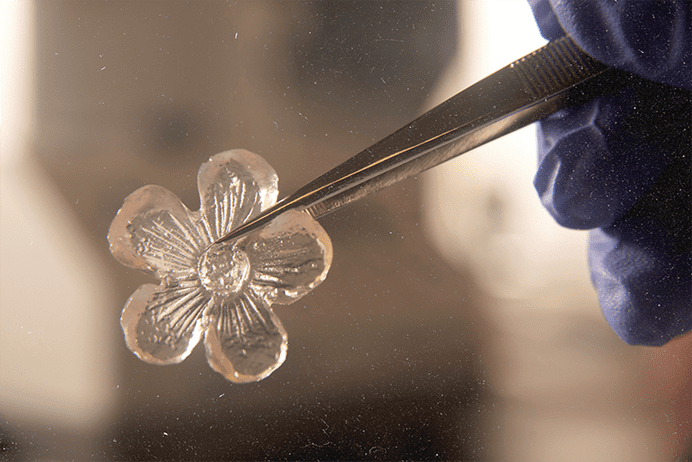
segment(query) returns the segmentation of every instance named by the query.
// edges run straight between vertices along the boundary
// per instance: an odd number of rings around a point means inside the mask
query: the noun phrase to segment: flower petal
[[[254,291],[262,295],[271,303],[289,304],[306,294],[325,279],[332,261],[332,246],[330,238],[321,226],[311,216],[304,212],[288,211],[274,220],[268,225],[250,237],[245,249],[254,271],[250,284]]]
[[[207,358],[211,367],[229,380],[236,383],[245,383],[258,381],[264,379],[280,366],[286,358],[287,344],[287,334],[281,322],[268,305],[264,304],[259,298],[246,293],[241,297],[234,299],[227,298],[221,299],[219,306],[210,311],[205,336],[205,346]]]
[[[211,297],[201,287],[198,282],[188,281],[187,283],[170,287],[149,284],[143,285],[131,296],[122,312],[121,323],[128,348],[143,361],[156,365],[175,364],[181,362],[188,356],[199,341],[203,332],[203,313]]]
[[[216,154],[201,166],[198,175],[198,183],[204,232],[212,242],[275,203],[278,195],[278,177],[273,169],[263,158],[246,150],[232,150]]]
[[[128,266],[144,270],[161,278],[173,273],[179,279],[196,270],[197,258],[206,245],[193,223],[197,220],[197,214],[189,211],[176,195],[161,186],[149,185],[139,189],[127,197],[110,226],[108,237],[111,253],[122,263]]]

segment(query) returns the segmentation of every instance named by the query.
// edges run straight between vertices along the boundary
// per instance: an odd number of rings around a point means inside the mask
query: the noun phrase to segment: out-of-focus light
[[[85,243],[89,241],[83,235],[69,206],[60,201],[60,194],[30,156],[33,135],[35,79],[35,6],[32,0],[1,1],[1,98],[4,117],[1,134],[0,169],[0,404],[3,418],[11,425],[30,423],[51,425],[60,430],[87,432],[97,430],[112,409],[115,396],[113,346],[116,342],[108,326],[114,324],[108,304],[112,302],[111,289],[102,263]]]

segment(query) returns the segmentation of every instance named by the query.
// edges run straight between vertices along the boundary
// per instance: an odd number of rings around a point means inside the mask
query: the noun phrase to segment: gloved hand
[[[588,54],[607,65],[631,73],[620,76],[627,82],[624,89],[614,94],[597,98],[581,106],[560,111],[541,121],[538,130],[539,167],[534,182],[543,204],[561,226],[590,230],[588,256],[592,281],[598,293],[602,311],[614,331],[626,342],[632,344],[661,345],[692,328],[692,213],[691,209],[692,109],[692,17],[689,0],[644,1],[529,0],[541,32],[546,39],[552,40],[567,34]]]

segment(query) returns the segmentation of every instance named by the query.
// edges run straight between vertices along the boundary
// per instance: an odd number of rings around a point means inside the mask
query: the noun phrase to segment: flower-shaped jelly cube
[[[203,336],[208,361],[212,368],[232,382],[253,382],[265,378],[284,362],[287,349],[287,333],[271,307],[272,303],[289,304],[301,298],[325,279],[332,260],[332,242],[320,225],[307,213],[294,211],[286,212],[266,226],[234,241],[214,244],[216,240],[275,203],[278,193],[278,176],[260,156],[244,150],[232,150],[215,155],[202,165],[197,175],[201,209],[192,213],[173,193],[159,186],[145,186],[128,196],[111,224],[108,237],[112,254],[122,263],[149,273],[161,280],[159,285],[145,284],[135,291],[124,307],[121,320],[127,346],[143,361],[161,365],[178,363],[185,359]]]

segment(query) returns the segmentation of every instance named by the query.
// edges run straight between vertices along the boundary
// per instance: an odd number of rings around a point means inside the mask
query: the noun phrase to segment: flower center
[[[199,260],[198,267],[198,274],[200,281],[204,287],[218,295],[229,296],[236,294],[242,290],[250,274],[250,263],[246,253],[230,244],[221,243],[223,244],[211,246],[202,256]]]

